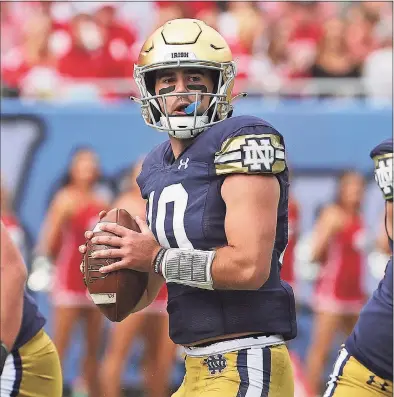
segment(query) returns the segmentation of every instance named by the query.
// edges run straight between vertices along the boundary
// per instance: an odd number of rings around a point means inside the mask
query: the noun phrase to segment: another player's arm
[[[340,225],[337,210],[333,207],[326,207],[321,214],[318,219],[313,232],[311,251],[311,261],[320,263],[325,259],[330,242],[333,236],[337,231]]]
[[[390,239],[392,240],[393,238],[393,202],[392,200],[390,201],[386,201],[386,227],[387,233]]]
[[[390,222],[387,218],[386,221],[386,225],[383,221],[380,228],[376,242],[377,249],[381,252],[386,254],[389,255],[391,254],[391,251],[387,237],[389,233],[389,230],[392,230],[392,220],[391,223],[391,228],[389,228],[389,226],[388,222]],[[391,213],[392,211],[392,203],[391,205]]]
[[[23,299],[25,283],[27,278],[27,270],[21,255],[11,238],[8,232],[2,222],[0,222],[1,226],[0,275],[0,280],[1,284],[0,293],[1,300],[0,301],[0,325],[1,347],[0,372],[1,374],[4,364],[4,362],[8,352],[12,349],[20,329],[23,312]]]

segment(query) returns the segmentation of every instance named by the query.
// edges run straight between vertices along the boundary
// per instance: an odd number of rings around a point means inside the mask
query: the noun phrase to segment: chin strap
[[[247,97],[248,94],[245,92],[241,92],[243,93],[240,93],[231,98],[231,102],[230,100],[231,103],[235,101],[235,100],[239,98],[243,98]]]

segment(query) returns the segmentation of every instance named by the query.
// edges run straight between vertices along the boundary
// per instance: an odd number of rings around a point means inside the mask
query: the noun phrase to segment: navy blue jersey
[[[283,137],[268,123],[260,118],[242,116],[228,119],[213,126],[196,137],[191,145],[175,160],[169,141],[157,146],[146,158],[137,181],[143,197],[148,200],[147,215],[149,226],[160,244],[164,247],[208,250],[227,245],[224,224],[226,207],[221,195],[221,186],[227,175],[234,173],[257,174],[274,174],[279,181],[281,194],[277,214],[277,229],[269,279],[258,291],[247,291],[206,290],[168,282],[168,310],[170,318],[170,336],[176,344],[190,344],[204,339],[241,332],[257,332],[283,335],[285,339],[293,339],[296,335],[295,305],[293,291],[288,284],[280,280],[281,257],[287,244],[288,223],[288,171],[286,165]]]
[[[42,329],[45,323],[45,319],[39,311],[37,305],[32,297],[25,291],[24,293],[23,312],[22,322],[21,327],[14,345],[12,350],[16,350],[22,346],[36,335],[40,329]]]
[[[362,310],[358,321],[352,333],[346,341],[346,347],[350,354],[377,375],[385,379],[393,380],[393,261],[392,256],[386,267],[385,274],[378,287]],[[393,141],[390,139],[385,141],[372,150],[371,157],[374,161],[375,167],[375,178],[384,196],[387,201],[392,201],[393,195],[392,163],[393,155]],[[391,249],[393,241],[389,238]]]

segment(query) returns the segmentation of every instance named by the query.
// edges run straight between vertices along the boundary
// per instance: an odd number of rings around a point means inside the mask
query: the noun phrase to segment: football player
[[[2,221],[1,222],[1,251],[0,277],[1,281],[1,321],[0,325],[1,345],[0,368],[0,397],[18,396],[23,397],[62,397],[62,378],[60,362],[55,346],[43,329],[45,320],[39,312],[35,303],[24,289],[27,275],[26,268],[21,255]]]
[[[138,181],[143,198],[147,200],[147,224],[138,217],[141,234],[114,224],[102,224],[101,228],[117,236],[94,237],[91,231],[84,235],[96,244],[112,245],[113,249],[96,251],[93,255],[98,258],[120,258],[118,262],[100,269],[104,273],[126,268],[150,273],[147,289],[135,311],[140,310],[151,303],[163,284],[167,282],[170,335],[175,343],[186,347],[186,376],[175,397],[206,397],[293,396],[293,374],[285,341],[296,337],[295,303],[292,288],[280,279],[281,262],[287,242],[288,192],[288,174],[283,137],[273,126],[260,118],[246,116],[232,117],[232,91],[236,70],[229,47],[219,33],[199,20],[179,19],[168,22],[157,30],[143,45],[134,75],[141,94],[142,116],[148,125],[168,133],[169,140],[155,148],[145,159]],[[86,252],[82,245],[79,252]]]
[[[351,334],[340,351],[325,391],[324,397],[358,397],[393,396],[393,263],[392,256],[386,267],[385,274],[378,287],[362,310],[359,318]],[[393,240],[393,141],[389,139],[380,144],[372,150],[371,155],[375,165],[375,178],[383,193],[386,203],[385,225],[392,254]]]

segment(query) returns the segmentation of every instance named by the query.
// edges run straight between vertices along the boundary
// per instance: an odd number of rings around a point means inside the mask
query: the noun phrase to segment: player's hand
[[[111,223],[106,223],[100,224],[100,230],[112,233],[116,236],[96,236],[91,239],[92,243],[98,245],[108,245],[114,247],[109,249],[95,251],[91,254],[93,258],[104,258],[119,259],[119,261],[107,266],[101,267],[99,272],[106,273],[121,269],[131,269],[143,272],[150,272],[153,267],[153,261],[161,247],[157,242],[153,234],[145,221],[138,217],[135,218],[141,232],[139,233],[119,225]]]
[[[85,236],[86,240],[90,240],[92,239],[94,235],[93,231],[89,230],[84,233],[84,238]],[[86,243],[84,244],[79,246],[78,249],[79,251],[83,256],[86,252],[87,248],[87,244]],[[105,217],[107,213],[108,212],[104,210],[99,213],[99,217],[100,221],[103,217]],[[80,268],[82,272],[82,262]]]
[[[84,244],[79,246],[78,249],[79,251],[83,256],[86,252],[87,248],[87,244],[86,243]],[[86,231],[84,235],[87,241],[92,239],[94,234],[93,231]],[[99,213],[99,217],[100,221],[103,217],[105,217],[107,213],[108,212],[104,210]],[[83,259],[80,265],[80,270],[83,275],[84,273],[84,262]]]

